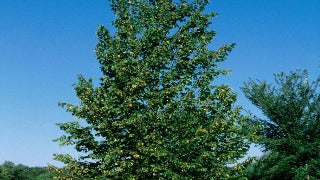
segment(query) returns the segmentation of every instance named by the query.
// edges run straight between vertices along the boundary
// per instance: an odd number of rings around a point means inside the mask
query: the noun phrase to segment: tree
[[[262,133],[263,137],[260,142],[265,148],[267,154],[254,165],[255,169],[252,179],[303,179],[308,177],[310,179],[320,179],[320,173],[320,102],[319,85],[320,77],[315,81],[309,83],[309,76],[307,71],[298,70],[287,75],[283,73],[275,75],[276,85],[268,84],[264,81],[251,81],[245,84],[243,90],[247,98],[255,105],[260,108],[266,117],[266,119],[262,119],[256,118],[256,120],[264,126]]]
[[[49,171],[48,170],[47,168],[43,167],[30,167],[20,164],[16,165],[12,162],[8,161],[5,161],[4,163],[0,165],[0,179],[3,180],[44,180],[51,179],[53,178],[55,174]]]
[[[207,28],[216,13],[204,14],[208,0],[181,1],[163,0],[112,0],[111,5],[116,18],[113,24],[118,31],[112,36],[104,26],[98,26],[98,43],[96,49],[96,55],[101,67],[103,75],[100,80],[100,86],[94,87],[92,79],[87,80],[79,75],[79,81],[75,88],[76,94],[80,100],[79,105],[60,103],[70,113],[81,120],[57,124],[67,134],[57,139],[61,145],[74,145],[76,150],[82,153],[79,158],[61,154],[55,155],[55,159],[65,162],[66,166],[64,170],[60,170],[61,176],[76,179],[77,177],[90,178],[137,179],[198,178],[203,179],[240,178],[243,164],[236,161],[246,154],[255,129],[248,125],[249,118],[240,114],[241,108],[232,106],[237,97],[227,85],[212,85],[213,79],[229,71],[217,69],[218,62],[224,61],[235,44],[225,45],[215,51],[209,50],[207,46],[216,34]]]
[[[13,172],[14,167],[14,163],[9,161],[5,161],[0,167],[0,179],[2,179],[9,180],[14,179],[14,170]]]

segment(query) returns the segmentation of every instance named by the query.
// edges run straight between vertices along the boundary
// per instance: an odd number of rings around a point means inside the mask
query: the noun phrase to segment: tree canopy
[[[208,45],[215,36],[215,32],[207,29],[216,13],[204,13],[208,0],[179,1],[165,0],[111,0],[111,6],[116,18],[113,24],[117,30],[113,35],[103,26],[98,27],[98,43],[96,49],[96,55],[101,67],[103,75],[100,79],[100,85],[95,87],[92,80],[79,76],[79,81],[75,86],[75,90],[80,102],[76,105],[65,103],[59,104],[80,120],[57,124],[62,129],[67,134],[57,139],[61,145],[72,145],[80,154],[80,158],[75,158],[67,154],[57,154],[54,158],[66,164],[65,171],[61,171],[60,177],[79,178],[145,179],[193,179],[208,179],[239,178],[243,177],[243,163],[238,163],[238,159],[243,157],[249,148],[250,141],[255,138],[255,128],[249,125],[249,117],[241,115],[241,108],[233,105],[236,100],[236,95],[229,86],[213,84],[213,80],[221,75],[227,74],[228,71],[217,68],[218,63],[224,61],[235,44],[225,45],[216,50],[208,50]]]
[[[47,168],[43,167],[29,167],[21,164],[15,165],[13,162],[9,161],[5,161],[4,163],[0,165],[0,179],[3,180],[46,180],[51,179],[54,177],[54,173],[48,170]]]
[[[319,86],[320,76],[317,80],[310,82],[308,71],[297,70],[288,74],[282,73],[275,75],[275,85],[262,81],[251,81],[245,84],[243,90],[247,98],[262,111],[267,119],[262,119],[256,118],[257,122],[261,123],[264,127],[262,133],[261,144],[265,147],[266,155],[256,163],[252,179],[304,179],[307,177],[311,179],[320,179],[320,173],[320,101]]]

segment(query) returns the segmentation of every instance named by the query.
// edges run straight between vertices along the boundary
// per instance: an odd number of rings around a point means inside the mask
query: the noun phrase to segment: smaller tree
[[[8,161],[6,161],[2,164],[0,164],[0,180],[43,180],[52,179],[54,176],[54,172],[49,171],[46,167],[30,167],[20,164],[16,165],[12,162]]]
[[[302,179],[306,177],[320,179],[320,135],[320,95],[318,90],[320,77],[315,81],[309,84],[309,75],[307,71],[298,70],[287,75],[283,73],[275,75],[276,85],[268,84],[264,81],[250,81],[244,85],[242,89],[248,99],[261,110],[267,118],[263,119],[255,118],[255,120],[264,126],[262,133],[261,144],[265,147],[266,155],[259,160],[254,166],[256,173],[252,175],[251,179]]]
[[[14,167],[14,163],[9,161],[5,161],[1,166],[0,164],[0,179],[8,180],[10,179],[14,179],[14,170],[13,172]]]

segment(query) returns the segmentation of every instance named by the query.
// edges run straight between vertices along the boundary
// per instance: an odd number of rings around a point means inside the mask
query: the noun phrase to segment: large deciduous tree
[[[251,174],[251,179],[320,179],[320,101],[319,86],[320,76],[316,81],[310,82],[307,71],[298,70],[287,75],[283,73],[275,75],[276,85],[269,84],[264,81],[251,81],[245,84],[243,90],[247,98],[255,105],[262,110],[266,118],[264,119],[255,119],[264,126],[262,133],[263,137],[260,142],[264,147],[266,151],[266,155],[261,158],[258,162],[254,164],[253,174]]]
[[[74,158],[69,155],[56,155],[55,159],[62,161],[67,165],[60,175],[68,177],[127,179],[189,179],[194,178],[203,179],[240,178],[242,165],[236,161],[246,154],[255,129],[248,125],[249,118],[240,114],[241,108],[232,106],[237,97],[227,85],[213,85],[212,80],[229,71],[217,69],[218,62],[224,61],[234,45],[225,45],[216,50],[209,50],[207,46],[215,36],[215,32],[207,29],[216,13],[204,13],[208,0],[179,1],[167,0],[111,0],[111,5],[116,18],[113,24],[117,30],[113,35],[103,26],[98,27],[98,43],[96,49],[96,55],[101,67],[103,75],[100,80],[100,86],[94,87],[92,80],[87,80],[80,75],[78,83],[75,87],[76,94],[80,100],[79,105],[60,103],[65,109],[81,120],[57,124],[67,134],[57,139],[62,145],[74,145],[77,151],[81,152],[80,158]]]

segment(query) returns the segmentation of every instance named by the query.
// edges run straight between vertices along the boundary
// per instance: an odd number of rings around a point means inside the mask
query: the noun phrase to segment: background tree
[[[79,105],[64,103],[59,104],[81,120],[57,124],[67,134],[56,140],[62,145],[74,145],[77,151],[81,152],[80,157],[76,159],[68,155],[56,155],[55,159],[62,161],[67,165],[61,173],[61,177],[75,178],[80,177],[87,178],[138,179],[158,179],[164,178],[185,179],[196,178],[203,179],[240,178],[243,164],[234,165],[247,151],[255,129],[248,125],[249,118],[241,115],[239,107],[233,108],[236,96],[227,85],[212,85],[213,79],[228,72],[224,70],[217,69],[217,63],[224,61],[234,45],[225,45],[215,51],[210,50],[206,47],[214,37],[216,33],[207,29],[216,13],[204,14],[208,0],[181,1],[161,0],[154,1],[150,0],[111,0],[111,5],[116,18],[113,24],[116,28],[116,33],[112,36],[104,26],[98,26],[98,41],[96,53],[103,75],[100,80],[100,86],[94,87],[92,79],[87,80],[80,75],[78,83],[75,87],[76,94],[80,100]]]
[[[307,71],[298,70],[287,75],[283,73],[275,75],[276,85],[268,84],[264,81],[250,81],[242,88],[247,98],[255,105],[260,108],[266,117],[266,119],[255,119],[263,125],[264,129],[262,133],[263,137],[260,142],[266,150],[267,154],[254,164],[254,169],[252,179],[303,179],[307,177],[311,179],[320,179],[320,173],[320,103],[319,84],[320,78],[310,83]]]
[[[42,167],[30,167],[20,164],[16,165],[12,162],[9,161],[5,161],[4,163],[0,165],[0,179],[3,180],[44,180],[53,179],[54,175],[55,174],[47,169],[48,168]]]
[[[9,161],[5,161],[0,167],[0,175],[1,179],[7,179],[9,180],[14,179],[14,170],[13,172],[14,167],[14,163]]]

